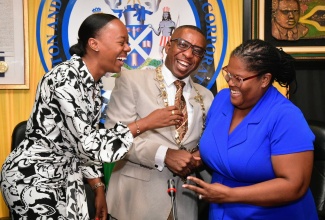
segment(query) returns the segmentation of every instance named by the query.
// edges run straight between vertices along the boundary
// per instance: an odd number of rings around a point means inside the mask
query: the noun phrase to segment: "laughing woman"
[[[311,176],[313,160],[313,144],[314,136],[307,123],[301,111],[277,90],[272,84],[276,80],[281,86],[288,87],[295,79],[294,61],[291,56],[262,40],[249,40],[236,48],[232,53],[228,65],[223,70],[223,75],[230,88],[220,91],[213,102],[207,117],[207,126],[200,141],[200,154],[203,160],[213,171],[211,185],[193,177],[188,177],[199,186],[187,185],[183,187],[196,191],[199,199],[203,199],[211,203],[209,216],[211,220],[249,219],[254,220],[286,220],[290,219],[299,220],[318,220],[315,204],[309,186]]]
[[[85,177],[95,192],[96,219],[106,219],[107,213],[101,169],[103,162],[112,162],[123,158],[131,146],[134,137],[149,129],[174,125],[182,118],[179,114],[170,114],[175,107],[160,109],[154,111],[146,117],[128,125],[118,123],[111,129],[98,129],[101,105],[101,95],[100,90],[102,86],[101,79],[107,72],[119,72],[130,49],[128,42],[128,33],[124,24],[115,16],[108,14],[93,14],[86,18],[81,25],[78,34],[78,43],[70,47],[71,59],[56,66],[43,77],[38,85],[35,103],[27,125],[25,138],[21,143],[7,158],[3,165],[0,180],[2,193],[10,210],[12,219],[89,219],[83,180]]]

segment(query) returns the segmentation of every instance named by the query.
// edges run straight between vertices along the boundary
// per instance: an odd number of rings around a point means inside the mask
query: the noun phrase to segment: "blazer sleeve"
[[[141,76],[136,73],[127,71],[120,73],[119,77],[115,81],[115,85],[111,95],[107,110],[107,119],[105,123],[105,128],[111,128],[115,123],[119,121],[125,124],[129,124],[133,122],[137,119],[139,119],[138,112],[138,108],[144,108],[138,105],[138,99],[141,94],[149,91],[141,90],[141,80]],[[155,168],[155,155],[158,149],[161,144],[152,140],[152,138],[148,139],[147,136],[148,131],[133,139],[133,144],[125,158],[126,159],[134,163],[139,164],[151,168]],[[137,75],[135,79],[134,74]]]

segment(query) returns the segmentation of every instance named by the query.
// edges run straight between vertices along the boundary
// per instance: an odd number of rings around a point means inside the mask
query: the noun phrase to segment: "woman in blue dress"
[[[277,90],[272,84],[275,80],[282,86],[288,88],[289,84],[295,81],[294,61],[292,57],[268,43],[261,40],[249,40],[236,48],[232,53],[228,65],[222,69],[223,75],[230,88],[221,90],[215,98],[207,116],[207,127],[200,141],[200,154],[203,161],[212,171],[212,184],[207,183],[194,177],[188,177],[188,179],[195,182],[196,186],[184,183],[184,187],[194,191],[198,194],[198,198],[210,202],[209,218],[212,220],[249,219],[274,220],[287,219],[302,220],[311,220],[318,219],[315,204],[309,186],[311,176],[313,160],[313,146],[314,136],[307,123],[301,111]]]

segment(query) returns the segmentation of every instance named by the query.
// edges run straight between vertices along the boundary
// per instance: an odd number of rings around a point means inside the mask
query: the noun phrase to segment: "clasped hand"
[[[194,153],[192,154],[189,152],[185,150],[177,150],[168,148],[165,159],[165,163],[168,168],[175,174],[182,177],[185,177],[192,173],[195,169],[199,167],[202,163],[201,159],[198,154]]]

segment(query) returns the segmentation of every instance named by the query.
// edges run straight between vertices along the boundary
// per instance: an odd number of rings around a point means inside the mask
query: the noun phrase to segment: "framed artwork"
[[[286,0],[282,1],[276,0],[244,0],[244,40],[258,38],[270,42],[275,46],[282,49],[297,59],[312,59],[316,60],[321,59],[325,59],[325,0]],[[284,24],[280,24],[283,20]]]
[[[27,0],[1,0],[0,7],[0,80],[0,89],[29,89],[29,67],[28,44],[28,13]]]

